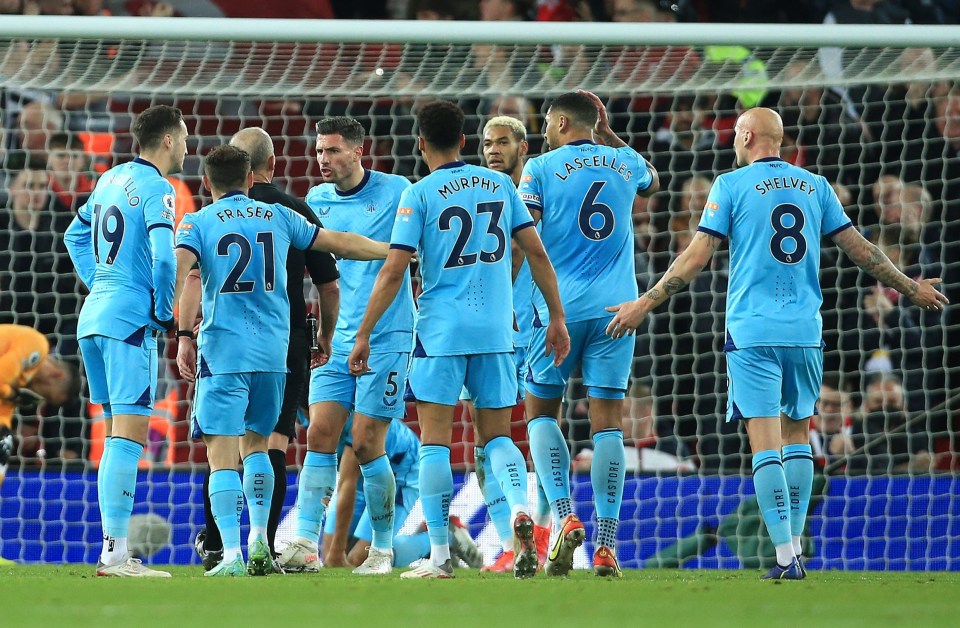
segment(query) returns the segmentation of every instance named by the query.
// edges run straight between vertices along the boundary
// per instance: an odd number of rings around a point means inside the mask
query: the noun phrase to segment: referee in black
[[[287,490],[286,451],[295,434],[297,412],[306,396],[310,367],[322,365],[330,355],[332,339],[339,307],[339,274],[332,254],[300,250],[291,246],[287,258],[287,291],[291,310],[290,321],[291,325],[287,361],[288,370],[283,401],[277,424],[268,441],[268,454],[276,477],[268,526],[268,540],[275,558],[275,538]],[[248,152],[255,181],[248,194],[251,199],[270,204],[279,203],[301,215],[312,224],[322,226],[310,208],[302,201],[279,190],[272,182],[276,161],[272,139],[262,128],[253,127],[239,131],[231,139],[229,144]],[[204,507],[206,527],[198,533],[195,546],[207,571],[222,560],[222,541],[211,510],[207,486],[209,474],[204,485]],[[312,333],[306,317],[306,306],[303,287],[305,266],[309,270],[311,279],[319,293],[320,327],[315,341],[319,349],[311,358]]]

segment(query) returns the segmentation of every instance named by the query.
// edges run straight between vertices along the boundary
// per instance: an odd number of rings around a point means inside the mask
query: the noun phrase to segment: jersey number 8
[[[774,233],[770,242],[770,250],[773,257],[782,264],[796,264],[804,258],[807,250],[807,244],[803,235],[802,230],[805,224],[805,218],[800,208],[791,204],[782,204],[775,207],[771,215],[771,223]],[[794,246],[789,252],[783,248],[786,240],[793,240]],[[793,219],[793,224],[789,226],[784,225],[784,215],[790,215]]]

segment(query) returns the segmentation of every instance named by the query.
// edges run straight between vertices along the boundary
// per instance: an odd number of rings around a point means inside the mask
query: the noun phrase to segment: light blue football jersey
[[[175,210],[174,189],[154,165],[137,157],[132,161],[109,169],[99,180],[87,203],[78,210],[78,220],[90,226],[95,265],[93,285],[82,307],[78,323],[78,338],[99,335],[122,340],[153,322],[154,302],[159,304],[158,310],[172,319],[174,276],[163,286],[154,286],[152,256],[149,234],[152,229],[173,229]],[[158,254],[174,256],[173,248]]]
[[[341,193],[332,182],[315,186],[308,193],[305,200],[326,228],[359,234],[377,241],[389,241],[401,195],[411,185],[405,177],[366,170],[363,181],[353,190]],[[384,261],[361,261],[338,259],[340,290],[342,296],[333,342],[333,353],[347,355],[351,350],[377,275],[383,265]],[[414,321],[414,306],[409,274],[407,274],[396,298],[375,326],[370,339],[371,353],[396,352],[409,352],[412,346],[412,332]]]
[[[439,168],[403,192],[391,239],[391,247],[419,252],[423,291],[418,300],[417,341],[428,357],[513,352],[513,294],[510,238],[517,230],[534,225],[530,215],[520,198],[512,180],[508,175],[462,162],[452,162]]]
[[[520,186],[521,197],[530,209],[541,211],[540,236],[557,274],[560,292],[568,323],[607,317],[606,306],[637,298],[632,213],[634,197],[652,184],[652,177],[642,156],[629,147],[613,148],[582,140],[569,143],[527,162],[524,168]],[[537,289],[534,293],[535,314],[543,324],[549,319],[543,295]]]
[[[198,342],[200,375],[251,372],[285,372],[290,325],[290,313],[286,285],[286,259],[290,245],[305,250],[312,245],[320,229],[299,215],[280,204],[269,205],[252,200],[240,192],[231,192],[196,213],[185,216],[178,229],[176,247],[190,250],[198,257],[201,275],[203,316]]]
[[[403,487],[419,488],[419,452],[420,442],[416,434],[401,420],[394,420],[390,422],[385,442],[385,452],[395,476],[398,489]],[[352,446],[352,435],[353,413],[350,413],[337,447],[338,460],[342,457],[343,447]],[[362,490],[363,480],[362,474],[358,479],[357,492]]]
[[[831,236],[853,225],[826,179],[777,158],[767,158],[718,177],[711,190],[698,229],[715,237],[730,237],[730,272],[726,311],[727,349],[763,346],[820,347],[822,342],[821,293],[819,282],[820,242],[822,235]]]

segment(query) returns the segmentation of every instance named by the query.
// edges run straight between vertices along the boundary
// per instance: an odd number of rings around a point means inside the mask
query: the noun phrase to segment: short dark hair
[[[363,146],[365,131],[362,125],[356,120],[352,118],[344,116],[336,116],[332,117],[324,118],[317,122],[315,127],[318,135],[326,135],[339,134],[346,140],[354,144]]]
[[[825,387],[842,392],[846,392],[846,389],[842,387],[841,380],[839,373],[833,372],[828,372],[823,374],[822,379],[822,385]]]
[[[204,173],[212,187],[222,192],[238,189],[246,189],[248,174],[251,170],[250,156],[246,151],[228,144],[216,147],[208,153],[204,160]]]
[[[76,134],[65,132],[57,132],[52,135],[48,143],[49,149],[53,150],[54,149],[61,148],[69,150],[84,150],[83,142],[80,139]]]
[[[557,97],[550,104],[549,109],[557,112],[561,112],[571,118],[577,125],[589,128],[593,128],[597,124],[598,114],[597,109],[593,101],[585,95],[575,92],[568,92]]]
[[[142,112],[137,118],[132,128],[132,133],[139,143],[141,150],[151,150],[157,148],[161,144],[163,136],[178,129],[183,117],[180,109],[166,105],[155,105]]]
[[[419,129],[419,135],[431,146],[438,149],[450,149],[459,147],[464,128],[465,118],[464,113],[458,105],[452,102],[443,100],[434,100],[421,107],[417,114],[417,121]]]

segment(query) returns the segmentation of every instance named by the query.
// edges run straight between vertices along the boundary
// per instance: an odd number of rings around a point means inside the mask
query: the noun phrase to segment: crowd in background
[[[636,275],[642,293],[690,241],[714,177],[733,168],[733,124],[740,110],[767,105],[782,113],[785,129],[783,158],[827,177],[856,225],[910,277],[943,277],[951,302],[960,304],[960,85],[936,80],[901,84],[767,89],[760,84],[726,93],[604,95],[615,131],[652,162],[660,173],[662,192],[650,199],[637,199],[634,207]],[[34,326],[54,340],[53,351],[79,362],[75,328],[84,288],[72,271],[61,236],[90,193],[100,172],[134,155],[129,129],[133,116],[158,99],[130,95],[21,89],[4,79],[33,66],[36,72],[77,72],[68,62],[77,49],[59,50],[56,41],[12,42],[0,59],[0,321]],[[947,350],[960,339],[960,310],[954,305],[943,314],[922,312],[860,271],[832,246],[823,247],[825,375],[820,410],[811,427],[815,451],[830,472],[873,473],[956,469],[956,398],[958,359]],[[541,20],[863,23],[958,23],[960,1],[808,0],[782,4],[758,1],[540,0],[421,0],[356,3],[328,0],[273,4],[219,0],[156,2],[148,0],[0,0],[0,13],[183,16]],[[728,260],[720,253],[690,287],[649,318],[637,336],[635,376],[624,418],[625,435],[637,448],[633,468],[739,473],[748,457],[738,426],[724,422],[726,380],[721,356]],[[178,218],[205,203],[198,176],[201,156],[242,126],[263,126],[277,141],[278,181],[300,196],[319,179],[313,160],[312,122],[326,115],[351,115],[368,131],[367,167],[417,178],[427,172],[415,149],[417,98],[355,98],[272,100],[183,98],[164,100],[183,108],[190,130],[189,157],[178,186]],[[519,96],[511,88],[532,75],[576,88],[582,56],[561,47],[536,52],[525,66],[495,46],[473,45],[462,50],[472,80],[503,96],[465,96],[457,99],[468,115],[466,160],[479,164],[478,133],[490,115],[518,116],[529,129],[530,154],[541,153],[544,99]],[[606,49],[603,67],[626,82],[656,81],[663,68],[687,77],[710,63],[737,63],[744,72],[777,62],[778,51],[706,48]],[[47,416],[21,417],[18,428],[20,458],[29,461],[86,457],[83,404]],[[823,49],[813,61],[790,60],[784,66],[791,77],[820,77],[825,85],[853,61],[845,51]],[[580,463],[589,459],[589,429],[585,396],[575,386],[570,389],[565,425]],[[102,72],[123,72],[140,51],[133,42],[117,43],[89,58]],[[937,63],[930,48],[910,48],[889,61],[909,76]]]

